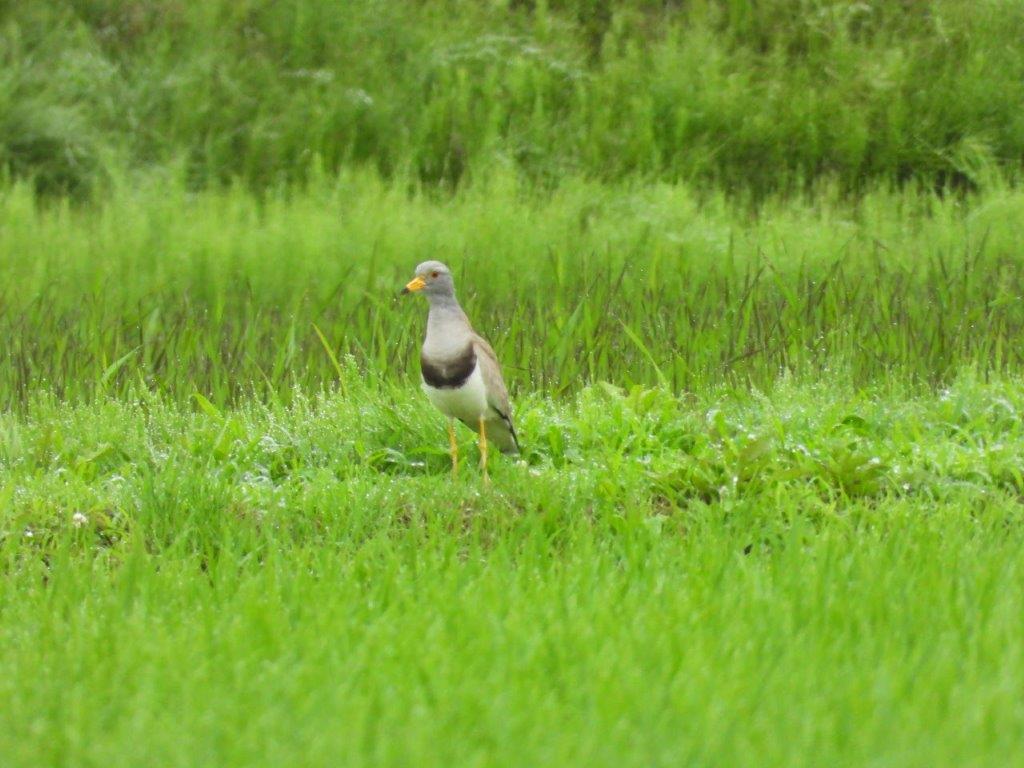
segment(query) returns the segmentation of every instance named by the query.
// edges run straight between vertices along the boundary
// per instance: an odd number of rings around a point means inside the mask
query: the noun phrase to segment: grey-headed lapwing
[[[417,266],[414,277],[405,287],[401,293],[419,292],[426,296],[430,304],[426,333],[420,356],[423,388],[431,402],[448,418],[448,429],[453,475],[458,473],[458,451],[454,423],[457,418],[478,433],[483,475],[487,479],[487,440],[491,441],[502,453],[514,454],[519,452],[519,445],[512,421],[508,394],[497,358],[490,344],[475,332],[455,296],[453,277],[447,266],[437,261],[427,261]]]

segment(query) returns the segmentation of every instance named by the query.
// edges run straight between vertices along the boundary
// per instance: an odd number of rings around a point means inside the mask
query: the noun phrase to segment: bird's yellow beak
[[[421,290],[426,286],[426,282],[422,276],[415,276],[405,287],[402,291],[402,294],[405,294]]]

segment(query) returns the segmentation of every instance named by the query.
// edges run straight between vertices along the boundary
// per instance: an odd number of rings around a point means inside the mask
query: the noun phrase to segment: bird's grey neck
[[[428,329],[432,326],[439,326],[454,322],[466,321],[466,316],[453,294],[445,296],[430,296],[430,307],[428,317]]]
[[[422,352],[428,357],[435,359],[446,359],[463,354],[470,341],[470,328],[467,317],[453,296],[446,297],[431,297],[426,333]]]
[[[440,294],[436,295],[428,295],[431,313],[438,311],[440,312],[453,310],[457,313],[462,313],[461,308],[454,294]]]

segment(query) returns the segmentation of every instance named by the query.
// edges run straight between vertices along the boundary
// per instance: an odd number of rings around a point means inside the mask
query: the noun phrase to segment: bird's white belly
[[[433,405],[447,416],[475,424],[481,415],[487,415],[489,411],[484,384],[478,364],[467,380],[459,388],[435,388],[423,382],[423,388]]]

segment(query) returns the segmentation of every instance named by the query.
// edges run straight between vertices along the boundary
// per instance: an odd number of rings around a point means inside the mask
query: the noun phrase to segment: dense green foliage
[[[635,176],[673,181],[710,180],[737,193],[796,188],[821,176],[837,178],[845,189],[859,190],[870,179],[972,187],[1018,171],[1024,154],[1024,6],[1016,0],[936,0],[929,2],[802,0],[652,2],[419,0],[55,0],[30,3],[6,0],[0,6],[0,162],[18,174],[32,174],[42,189],[87,192],[113,173],[171,165],[183,169],[192,185],[239,179],[258,189],[304,179],[314,169],[366,163],[386,176],[451,186],[508,165],[547,185],[568,173],[607,180]]]

